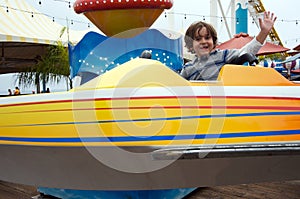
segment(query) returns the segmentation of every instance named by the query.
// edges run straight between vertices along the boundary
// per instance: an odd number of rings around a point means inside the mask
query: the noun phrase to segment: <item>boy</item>
[[[232,61],[241,55],[245,53],[250,53],[255,55],[263,45],[265,41],[277,18],[274,14],[269,12],[264,12],[264,19],[259,19],[260,32],[255,38],[241,49],[223,50],[215,49],[217,42],[217,32],[211,25],[204,22],[197,22],[192,24],[187,30],[185,36],[185,41],[188,51],[196,55],[194,59],[186,64],[181,71],[180,75],[188,80],[216,80],[218,76],[219,72],[223,65]]]

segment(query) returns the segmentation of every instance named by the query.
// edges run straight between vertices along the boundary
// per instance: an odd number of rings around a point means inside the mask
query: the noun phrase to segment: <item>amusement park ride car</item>
[[[127,54],[137,54],[150,47],[153,57],[162,52],[167,62],[144,58],[134,58],[119,64],[106,72],[67,92],[63,92],[0,98],[0,128],[1,170],[0,179],[7,181],[38,186],[41,193],[63,198],[74,196],[84,197],[97,196],[104,198],[179,198],[183,197],[198,187],[205,186],[299,179],[300,153],[300,84],[288,80],[273,69],[256,66],[226,65],[221,70],[217,81],[187,81],[172,69],[178,57],[168,51],[143,45],[136,52],[133,47]],[[170,40],[161,34],[147,30],[164,9],[172,6],[172,0],[118,0],[107,1],[89,0],[77,0],[74,5],[75,11],[84,14],[107,34],[107,37],[100,36],[100,53],[105,53],[111,43],[117,48],[121,47],[120,40],[126,40],[128,45],[141,35],[156,34],[162,39],[161,44]],[[96,51],[84,48],[94,43],[86,37],[82,43],[70,50],[73,63],[85,65],[94,57],[99,61],[108,59],[95,55]],[[120,29],[102,20],[108,20],[120,24],[131,24]],[[119,61],[126,56],[116,54],[114,59]],[[76,47],[83,50],[76,54]],[[131,25],[132,18],[133,13],[135,17]],[[147,16],[151,18],[144,23]],[[116,53],[120,51],[112,49]]]

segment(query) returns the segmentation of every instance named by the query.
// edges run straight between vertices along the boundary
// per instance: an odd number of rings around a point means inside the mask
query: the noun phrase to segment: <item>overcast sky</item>
[[[283,0],[262,0],[265,9],[273,12],[277,15],[278,19],[275,25],[275,28],[280,38],[286,47],[293,48],[300,43],[300,13],[299,15],[300,4],[300,0],[285,0],[283,5]],[[203,20],[202,14],[205,17],[206,21],[210,23],[210,0],[174,0],[174,5],[171,10],[167,11],[167,18],[163,13],[160,17],[154,24],[152,28],[163,28],[167,29],[171,28],[182,32],[193,22],[199,20]],[[66,23],[66,17],[75,21],[73,25],[70,25],[70,28],[82,30],[88,28],[88,23],[91,23],[81,14],[76,14],[73,9],[73,3],[76,0],[67,1],[69,0],[40,0],[42,4],[39,4],[39,0],[25,0],[41,12],[54,17],[58,20],[55,21],[65,25]],[[218,27],[219,41],[223,42],[229,39],[224,24]],[[248,33],[253,36],[257,34],[259,30],[252,22],[250,18],[248,27],[249,31]],[[224,11],[227,12],[230,0],[221,0]],[[174,23],[172,27],[170,27],[169,18],[172,15],[174,18]],[[217,16],[221,17],[221,12],[219,12]],[[187,14],[186,19],[183,14]],[[71,8],[69,8],[69,3],[70,1]],[[169,13],[177,13],[173,15]]]
[[[172,9],[167,11],[167,16],[163,13],[151,28],[166,29],[173,29],[176,31],[183,33],[192,22],[205,19],[208,22],[210,22],[210,0],[174,0],[174,5]],[[300,44],[300,13],[299,15],[300,4],[300,0],[285,0],[284,2],[281,0],[262,0],[265,9],[273,12],[277,15],[278,19],[275,24],[275,28],[281,40],[286,47],[293,48]],[[80,30],[87,29],[89,23],[91,27],[90,29],[95,28],[82,14],[76,14],[73,9],[73,3],[76,0],[67,1],[69,0],[25,0],[40,12],[52,17],[54,17],[56,22],[66,26],[66,18],[74,21],[73,25],[69,25],[71,29]],[[8,85],[0,84],[0,94],[7,94],[7,87],[14,88],[13,78],[8,75],[1,75],[1,83],[5,78],[5,82],[12,82]],[[229,39],[224,24],[220,24],[217,29],[219,37],[219,42],[223,42]],[[259,30],[254,23],[253,25],[249,19],[248,28],[250,36],[255,36]],[[227,12],[230,0],[221,0],[224,11]],[[170,26],[170,17],[173,16],[173,22]],[[219,12],[217,17],[221,17],[221,12]],[[30,92],[30,88],[29,90],[26,92]]]

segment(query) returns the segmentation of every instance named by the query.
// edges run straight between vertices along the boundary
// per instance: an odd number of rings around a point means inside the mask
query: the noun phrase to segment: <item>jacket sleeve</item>
[[[256,38],[250,41],[250,42],[240,49],[230,49],[226,50],[228,51],[225,59],[227,64],[228,63],[229,63],[236,58],[246,53],[250,53],[254,55],[256,55],[260,49],[264,44],[262,44],[256,40]]]
[[[256,40],[256,38],[252,39],[252,41],[251,41],[242,48],[240,50],[240,55],[244,54],[245,53],[250,53],[256,55],[260,49],[264,44],[262,44]]]

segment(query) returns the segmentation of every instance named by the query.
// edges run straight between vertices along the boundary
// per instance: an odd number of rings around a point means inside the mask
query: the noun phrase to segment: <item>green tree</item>
[[[19,86],[28,87],[36,84],[37,91],[35,92],[40,93],[41,90],[40,85],[41,80],[44,85],[49,82],[53,82],[57,83],[64,79],[69,82],[71,89],[72,87],[72,82],[69,76],[70,72],[68,54],[68,49],[63,45],[61,41],[56,41],[56,45],[52,45],[48,46],[47,50],[45,55],[37,59],[37,64],[29,68],[28,71],[19,73],[16,80],[19,82]]]
[[[266,59],[275,60],[284,60],[286,59],[286,55],[283,53],[273,53],[273,54],[258,56],[258,60],[261,61]]]

